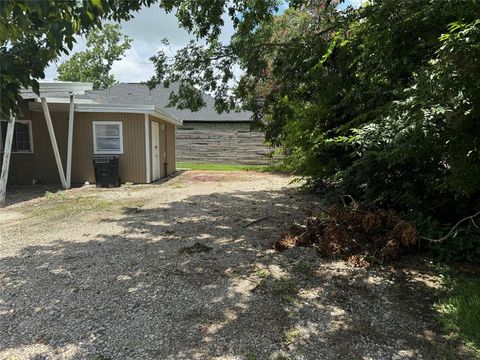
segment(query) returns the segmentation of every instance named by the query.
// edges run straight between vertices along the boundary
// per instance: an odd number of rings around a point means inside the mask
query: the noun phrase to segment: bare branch
[[[480,215],[480,211],[478,211],[478,212],[470,216],[468,216],[458,221],[450,230],[446,235],[438,239],[432,239],[427,237],[421,236],[420,237],[421,239],[426,240],[432,243],[439,243],[444,241],[448,239],[457,229],[459,225],[468,220],[471,220],[474,225],[476,226],[476,224],[474,220],[474,218]]]

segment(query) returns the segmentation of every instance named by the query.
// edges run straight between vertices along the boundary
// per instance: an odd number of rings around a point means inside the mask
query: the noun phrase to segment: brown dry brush
[[[334,205],[326,211],[322,210],[326,217],[316,216],[311,212],[303,225],[294,224],[273,243],[272,247],[280,251],[297,246],[314,246],[322,254],[344,258],[356,266],[365,266],[375,260],[388,261],[395,259],[402,253],[412,248],[418,243],[419,235],[416,229],[393,210],[377,210],[369,211],[362,208],[357,202],[351,206]]]

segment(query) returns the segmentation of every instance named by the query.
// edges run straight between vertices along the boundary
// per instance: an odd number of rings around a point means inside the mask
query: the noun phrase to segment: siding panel
[[[119,156],[120,177],[123,182],[145,183],[146,179],[144,114],[116,113],[79,113],[75,112],[72,164],[72,183],[95,182],[94,170],[92,162],[93,155],[93,121],[123,121],[123,132],[124,154]],[[12,154],[9,172],[9,183],[28,184],[34,179],[38,179],[42,182],[59,184],[60,181],[45,120],[42,112],[30,111],[26,107],[23,119],[32,120],[32,129],[34,149],[34,154]],[[68,117],[68,111],[51,111],[52,121],[63,165],[65,172],[66,164]]]
[[[167,175],[165,171],[165,162],[168,162],[167,169],[167,173],[170,174],[174,173],[176,170],[175,140],[175,125],[169,123],[165,121],[152,116],[149,117],[151,122],[157,122],[159,125],[160,149],[160,177],[164,177]],[[151,124],[150,127],[150,135],[151,133]],[[150,168],[153,169],[153,164]],[[152,159],[153,162],[153,156]]]
[[[72,178],[72,182],[81,183],[88,181],[94,183],[95,179],[94,171],[92,160],[94,156],[93,141],[93,121],[122,121],[123,135],[123,154],[119,155],[119,174],[122,182],[144,183],[146,180],[145,145],[144,114],[116,113],[75,113],[74,140],[73,149]]]

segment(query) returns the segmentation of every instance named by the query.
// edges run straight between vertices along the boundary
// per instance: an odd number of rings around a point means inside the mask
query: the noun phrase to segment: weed
[[[295,286],[292,280],[288,279],[279,279],[275,281],[274,281],[272,285],[272,292],[273,294],[278,296],[291,295],[295,294]]]
[[[254,273],[254,275],[260,278],[267,278],[270,274],[269,270],[267,269],[261,269]]]
[[[290,295],[286,295],[282,296],[282,301],[287,304],[291,304],[293,305],[297,304],[297,300],[294,296]]]
[[[106,212],[111,211],[114,207],[119,206],[118,202],[111,200],[99,199],[98,197],[87,194],[60,192],[55,193],[47,192],[42,200],[33,206],[25,207],[23,212],[27,215],[44,220],[62,218],[85,212],[99,211]]]
[[[103,355],[101,354],[95,354],[93,358],[93,360],[111,360],[111,358]]]
[[[290,329],[285,335],[284,341],[286,344],[290,344],[294,342],[296,338],[300,337],[301,333],[298,329]]]
[[[471,277],[453,272],[451,272],[445,276],[447,291],[445,295],[435,306],[441,321],[447,330],[452,331],[452,335],[464,341],[467,346],[474,351],[476,355],[480,355],[480,278],[476,277]]]

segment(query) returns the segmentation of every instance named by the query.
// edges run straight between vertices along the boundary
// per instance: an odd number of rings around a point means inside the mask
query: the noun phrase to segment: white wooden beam
[[[71,187],[71,183],[72,161],[73,138],[74,118],[74,109],[75,95],[72,93],[70,96],[69,119],[68,132],[67,159],[67,163],[66,182],[66,187],[69,188]]]
[[[3,162],[0,177],[0,207],[5,207],[6,195],[6,189],[8,178],[9,167],[10,163],[10,159],[12,147],[14,131],[15,121],[16,120],[14,116],[10,115],[10,119],[8,123],[6,137],[4,145],[4,151]]]
[[[145,121],[144,119],[145,127],[145,145],[146,167],[146,183],[150,183],[151,181],[151,155],[150,134],[150,126],[149,115],[145,113]]]
[[[63,188],[67,188],[65,176],[63,169],[63,165],[62,164],[58,147],[54,131],[50,114],[46,100],[43,96],[41,99],[42,105],[43,110],[47,125],[55,158],[60,178]]]

